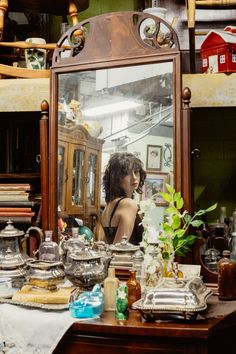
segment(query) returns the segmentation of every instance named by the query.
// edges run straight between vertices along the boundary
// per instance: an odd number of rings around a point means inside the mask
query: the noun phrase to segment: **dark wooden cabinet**
[[[118,354],[122,353],[133,354],[155,353],[164,354],[219,354],[223,353],[231,354],[235,353],[234,336],[236,328],[236,317],[235,313],[214,317],[216,318],[201,319],[194,322],[161,321],[156,323],[147,323],[142,321],[138,312],[131,310],[128,321],[122,322],[117,321],[113,312],[105,312],[101,319],[78,322],[74,323],[65,335],[53,353],[74,354],[92,354],[100,352],[104,354]]]
[[[100,207],[101,183],[101,177],[100,173],[101,169],[101,156],[103,140],[92,137],[82,125],[77,125],[76,127],[70,128],[59,126],[60,136],[58,147],[58,184],[61,188],[58,188],[58,205],[62,216],[70,216],[80,218],[85,222],[83,223],[91,226],[91,222],[94,215],[98,216]]]

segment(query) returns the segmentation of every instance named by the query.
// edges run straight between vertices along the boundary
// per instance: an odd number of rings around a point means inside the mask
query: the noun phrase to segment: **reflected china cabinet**
[[[65,215],[88,217],[89,213],[94,213],[99,217],[99,203],[103,203],[101,182],[104,168],[112,153],[123,151],[134,153],[142,159],[146,168],[146,154],[148,145],[171,144],[173,156],[172,163],[168,170],[157,171],[153,182],[158,181],[158,172],[169,174],[176,190],[181,191],[188,210],[191,201],[188,164],[190,159],[189,146],[187,102],[188,98],[186,94],[182,107],[181,64],[178,37],[170,24],[156,16],[139,12],[128,11],[104,14],[87,19],[67,30],[59,40],[53,54],[51,72],[49,146],[49,194],[48,198],[49,212],[49,228],[54,230],[55,240],[58,232],[58,217]],[[149,171],[151,178],[153,171]],[[164,208],[158,207],[161,212]]]
[[[59,126],[60,137],[58,140],[58,183],[61,187],[58,191],[58,209],[63,217],[71,216],[72,215],[83,220],[84,224],[91,226],[92,218],[93,215],[98,215],[100,207],[100,185],[101,155],[103,140],[92,137],[82,125],[78,125],[74,127]]]

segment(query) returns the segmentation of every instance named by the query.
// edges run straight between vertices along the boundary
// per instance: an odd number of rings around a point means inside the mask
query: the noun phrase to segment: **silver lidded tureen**
[[[171,318],[191,320],[196,318],[197,314],[207,308],[207,298],[212,294],[211,290],[207,288],[200,277],[196,277],[189,280],[169,278],[161,278],[158,285],[154,288],[148,291],[145,294],[143,298],[133,303],[132,308],[140,310],[141,313],[144,319],[149,320],[155,320]]]
[[[131,269],[133,265],[133,257],[135,252],[140,249],[139,246],[131,244],[128,240],[128,236],[123,236],[120,243],[112,244],[109,246],[110,250],[112,253],[112,259],[110,265],[112,267],[119,269],[119,268],[124,269]]]

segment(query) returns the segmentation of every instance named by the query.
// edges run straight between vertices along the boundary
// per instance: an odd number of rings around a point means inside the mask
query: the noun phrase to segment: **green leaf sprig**
[[[176,192],[174,188],[170,185],[166,183],[166,188],[167,192],[160,192],[159,194],[169,205],[165,210],[165,221],[161,224],[161,228],[159,236],[159,241],[162,248],[162,259],[168,259],[174,255],[180,256],[184,256],[190,251],[190,247],[195,241],[197,237],[196,235],[190,234],[187,233],[190,226],[197,228],[201,226],[204,222],[198,218],[209,212],[213,211],[217,207],[217,203],[211,206],[204,210],[202,209],[195,212],[192,217],[186,210],[181,212],[184,205],[184,201],[182,197],[180,192]]]

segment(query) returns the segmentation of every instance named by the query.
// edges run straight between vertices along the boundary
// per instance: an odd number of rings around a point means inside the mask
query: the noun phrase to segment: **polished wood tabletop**
[[[129,310],[129,317],[127,321],[116,321],[114,312],[104,312],[100,319],[76,321],[68,331],[59,344],[54,353],[55,354],[61,353],[66,354],[78,353],[89,354],[97,353],[101,350],[103,354],[118,354],[122,353],[127,354],[147,354],[151,353],[166,354],[219,354],[223,352],[229,354],[236,354],[236,347],[234,338],[236,331],[236,301],[228,302],[220,302],[216,296],[212,296],[207,311],[198,315],[196,320],[192,321],[186,320],[170,320],[151,322],[144,321],[139,311],[135,310]]]

